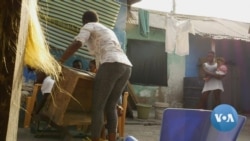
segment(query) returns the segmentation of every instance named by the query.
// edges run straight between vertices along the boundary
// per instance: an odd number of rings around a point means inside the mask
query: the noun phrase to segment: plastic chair
[[[238,118],[238,123],[236,127],[230,131],[226,132],[221,132],[216,129],[211,125],[210,120],[210,116],[212,111],[208,110],[191,109],[173,108],[168,108],[164,111],[163,116],[160,137],[160,141],[236,141],[237,138],[241,129],[246,121],[246,117],[244,116],[239,115]]]

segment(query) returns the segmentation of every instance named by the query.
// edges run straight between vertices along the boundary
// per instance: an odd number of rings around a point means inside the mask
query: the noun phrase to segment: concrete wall
[[[185,57],[176,55],[174,54],[168,54],[168,63],[166,64],[168,68],[168,87],[156,86],[153,87],[151,86],[133,85],[134,90],[136,95],[138,98],[140,103],[144,103],[154,105],[155,102],[162,102],[167,103],[172,107],[182,107],[183,85],[183,79],[185,75]],[[165,22],[164,20],[165,18],[164,14],[150,13],[149,19],[150,27],[151,27],[149,36],[147,37],[141,36],[139,30],[138,26],[131,24],[127,24],[127,38],[130,39],[146,40],[150,41],[165,42],[165,30],[164,26]],[[133,14],[135,18],[138,18],[137,13],[133,10]]]
[[[133,86],[135,92],[138,97],[140,103],[144,103],[154,105],[155,102],[162,102],[167,103],[172,107],[181,107],[182,97],[183,78],[185,74],[185,57],[176,55],[174,54],[168,54],[168,58],[167,59],[168,61],[166,65],[167,65],[168,69],[168,81],[168,87],[158,86],[153,86],[155,87],[150,86],[134,85]],[[154,38],[147,38],[147,40],[155,41]],[[131,33],[127,32],[127,35],[130,35],[128,38],[130,38],[131,40]],[[140,35],[134,36],[133,34],[134,37],[138,39],[139,38],[138,36]],[[135,31],[137,30],[133,30],[131,31]],[[141,37],[140,40],[142,40]],[[156,39],[159,40],[159,38]]]

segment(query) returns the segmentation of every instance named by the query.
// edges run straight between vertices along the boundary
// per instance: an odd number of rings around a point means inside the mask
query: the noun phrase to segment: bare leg
[[[210,92],[211,91],[207,91],[203,93],[202,94],[202,95],[200,99],[200,101],[198,105],[198,109],[207,109],[207,106],[208,96]]]
[[[213,94],[214,92],[214,98],[215,102],[214,103],[214,107],[215,107],[221,104],[221,97],[220,99],[221,90],[214,90]]]
[[[38,106],[36,110],[35,109],[35,114],[39,114],[39,113],[44,106],[46,102],[47,98],[50,94],[51,93],[45,93],[43,96],[42,100],[38,103]]]

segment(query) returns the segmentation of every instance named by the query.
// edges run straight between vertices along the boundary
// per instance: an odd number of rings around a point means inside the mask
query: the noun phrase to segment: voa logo
[[[225,114],[214,114],[215,118],[217,122],[235,122],[234,119],[234,118],[232,114],[223,115]]]
[[[225,104],[221,104],[214,109],[211,114],[211,122],[212,124],[217,130],[222,131],[229,131],[236,127],[238,120],[238,115],[236,111],[232,106]]]

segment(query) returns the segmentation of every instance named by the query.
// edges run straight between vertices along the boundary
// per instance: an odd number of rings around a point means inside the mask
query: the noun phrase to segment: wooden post
[[[214,39],[211,39],[211,50],[215,52],[215,43]]]
[[[16,45],[18,37],[17,33],[19,28],[20,16],[20,11],[21,7],[20,0],[12,0],[10,1],[0,1],[0,39],[1,47],[0,45],[1,50],[0,57],[1,61],[0,62],[0,88],[1,94],[0,103],[0,140],[2,141],[7,140],[9,141],[6,137],[8,125],[8,121],[14,122],[9,119],[10,107],[12,106],[16,106],[20,107],[20,105],[15,105],[19,103],[11,103],[11,98],[15,99],[15,98],[20,100],[20,98],[19,97],[15,97],[15,95],[21,94],[17,93],[13,96],[12,97],[11,92],[13,85],[13,78],[15,63],[13,60],[15,60],[16,54]],[[18,120],[17,116],[14,117],[14,119]],[[18,115],[19,111],[15,111]],[[15,129],[14,132],[12,130],[11,133],[15,133]],[[12,141],[11,138],[10,141]]]
[[[8,141],[12,141],[17,139],[17,135],[19,114],[21,94],[22,79],[24,63],[25,58],[25,63],[33,68],[46,73],[52,76],[57,80],[61,71],[61,67],[59,64],[51,54],[47,45],[42,28],[41,28],[37,14],[37,0],[12,0],[10,1],[1,1],[0,10],[0,22],[4,21],[0,24],[0,31],[0,39],[3,39],[3,50],[5,52],[0,55],[2,58],[0,65],[1,72],[0,75],[0,80],[3,80],[5,84],[7,96],[12,97],[6,100],[0,99],[1,105],[5,104],[6,110],[9,115],[6,116],[9,121],[1,122],[5,124],[8,122],[8,127],[7,132],[6,139]],[[8,80],[2,79],[1,76],[8,77]],[[2,127],[1,129],[0,135],[6,134],[6,132],[2,133]],[[2,56],[5,53],[8,57]],[[42,54],[42,58],[37,56]],[[0,140],[5,140],[5,138],[0,138]],[[1,73],[3,72],[5,72],[3,76]],[[12,87],[10,86],[12,81]],[[5,17],[8,15],[8,18]],[[1,33],[3,34],[1,37]],[[13,61],[15,58],[15,62]],[[8,66],[12,66],[8,68]]]
[[[27,18],[30,16],[21,16],[19,32],[18,37],[17,47],[16,52],[16,57],[14,73],[12,88],[10,106],[9,119],[7,131],[6,140],[8,141],[12,141],[17,140],[18,122],[19,117],[19,113],[21,94],[22,79],[23,71],[23,62],[24,54],[26,43],[27,36],[28,30],[28,23],[29,19]],[[22,0],[21,11],[21,15],[28,15],[28,7],[29,1],[34,1],[32,0]]]

